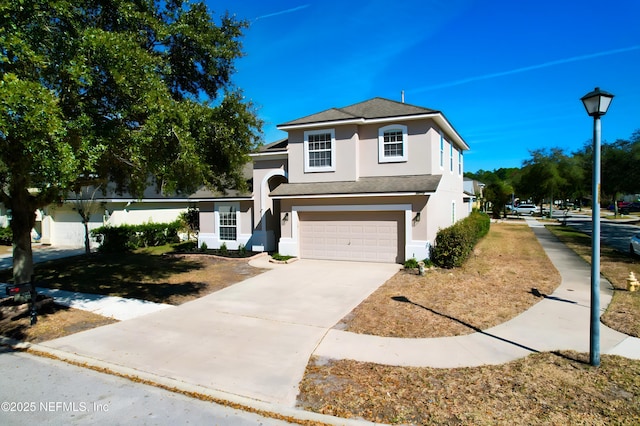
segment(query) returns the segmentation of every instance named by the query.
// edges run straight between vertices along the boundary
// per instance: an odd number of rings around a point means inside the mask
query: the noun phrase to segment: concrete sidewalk
[[[484,331],[462,336],[424,339],[389,338],[357,334],[334,329],[329,331],[313,355],[337,359],[346,359],[383,364],[405,366],[445,368],[505,363],[535,352],[563,350],[589,351],[590,301],[590,266],[558,240],[535,219],[526,219],[554,265],[561,274],[562,282],[553,294],[549,295],[524,313],[509,321]],[[627,336],[601,324],[600,338],[601,353],[614,354],[640,360],[640,339]],[[605,311],[612,297],[612,286],[606,279],[601,278],[601,312]]]

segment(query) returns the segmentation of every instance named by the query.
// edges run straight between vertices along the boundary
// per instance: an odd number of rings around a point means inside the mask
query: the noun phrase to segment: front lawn
[[[262,270],[249,266],[247,260],[228,260],[202,254],[188,254],[172,253],[170,245],[136,250],[131,253],[100,253],[57,260],[35,265],[35,279],[38,286],[78,292],[99,294],[141,299],[159,303],[180,304],[200,297],[260,273]],[[11,271],[2,271],[0,275],[0,281],[5,281],[11,278]]]

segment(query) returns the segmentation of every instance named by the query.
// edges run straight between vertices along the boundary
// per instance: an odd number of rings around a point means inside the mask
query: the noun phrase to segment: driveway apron
[[[328,330],[399,270],[400,265],[301,260],[277,268],[178,307],[46,342],[43,346],[165,377],[266,402],[294,407],[298,390],[308,359]]]

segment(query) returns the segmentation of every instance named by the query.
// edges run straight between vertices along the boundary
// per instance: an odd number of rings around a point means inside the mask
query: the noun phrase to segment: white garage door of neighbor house
[[[301,257],[311,259],[362,261],[394,263],[401,261],[400,226],[402,222],[402,212],[395,212],[299,212]]]

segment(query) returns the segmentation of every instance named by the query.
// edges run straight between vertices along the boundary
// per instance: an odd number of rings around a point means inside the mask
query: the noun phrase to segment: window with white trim
[[[444,138],[442,132],[440,132],[440,167],[443,168],[444,166]]]
[[[218,207],[219,217],[219,239],[223,241],[237,241],[237,211],[235,206],[229,205],[222,205]]]
[[[304,168],[305,172],[322,172],[335,170],[335,134],[333,129],[330,130],[308,131],[304,133],[304,151],[305,163]]]
[[[378,143],[379,151],[379,163],[390,162],[402,162],[407,161],[408,156],[407,149],[408,134],[407,133],[407,126],[401,125],[389,125],[379,129]]]
[[[462,150],[458,150],[458,174],[461,175],[463,174],[463,157]]]
[[[450,171],[453,172],[454,170],[454,158],[453,151],[454,151],[453,147],[453,143],[451,143],[450,146]]]

